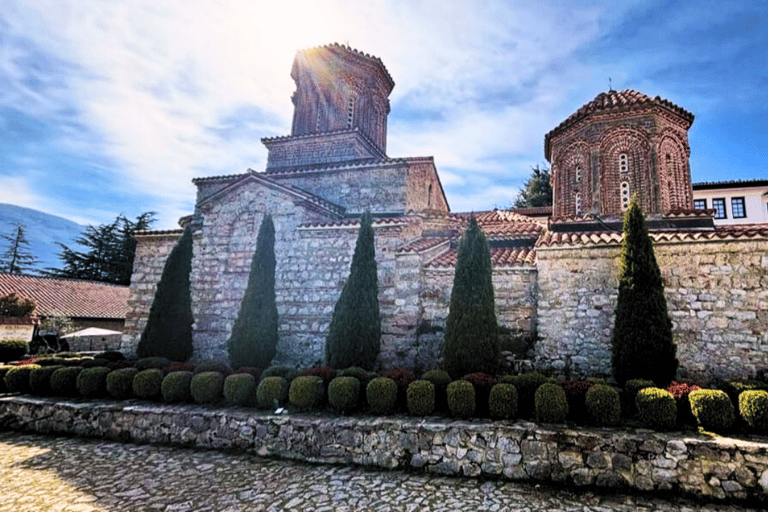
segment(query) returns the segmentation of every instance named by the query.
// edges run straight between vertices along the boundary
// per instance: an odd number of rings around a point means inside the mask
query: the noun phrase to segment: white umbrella
[[[68,334],[60,337],[63,338],[76,337],[99,336],[120,335],[123,333],[118,331],[110,330],[99,328],[90,327],[85,329]]]

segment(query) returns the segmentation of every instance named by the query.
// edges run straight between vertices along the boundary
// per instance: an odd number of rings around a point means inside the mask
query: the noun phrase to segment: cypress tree
[[[276,261],[274,248],[275,240],[275,229],[271,215],[267,214],[262,220],[259,230],[256,249],[252,259],[246,291],[228,343],[229,356],[231,365],[236,368],[246,366],[256,367],[266,369],[275,355],[278,339],[278,316],[275,291],[275,273]]]
[[[378,298],[378,280],[371,212],[365,211],[361,217],[359,231],[350,271],[350,276],[343,288],[339,299],[335,307],[326,342],[326,363],[329,367],[340,369],[352,366],[358,366],[371,371],[380,351],[381,331],[381,322]]]
[[[666,387],[675,376],[678,366],[672,331],[672,323],[668,314],[661,273],[656,260],[651,239],[637,198],[633,197],[625,214],[623,228],[624,235],[620,259],[619,286],[614,328],[611,341],[613,374],[618,383],[623,386],[626,381],[640,378],[652,380],[658,387]]]
[[[470,373],[479,372],[493,374],[497,371],[500,354],[498,326],[494,308],[494,293],[492,281],[492,269],[489,244],[473,216],[459,243],[456,266],[445,333],[443,349],[443,367],[452,377],[457,378]]]
[[[176,361],[187,361],[193,354],[192,333],[193,318],[191,309],[190,278],[193,243],[191,229],[188,225],[167,258],[151,307],[148,320],[140,339],[137,350],[139,357],[161,356]]]

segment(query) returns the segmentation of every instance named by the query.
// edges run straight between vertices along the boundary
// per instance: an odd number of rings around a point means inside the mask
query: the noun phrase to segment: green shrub
[[[133,382],[134,378],[139,371],[138,368],[127,368],[114,370],[107,375],[106,384],[106,388],[109,395],[116,399],[127,399],[133,397]]]
[[[98,353],[94,356],[94,359],[105,359],[111,362],[126,360],[126,357],[122,353],[118,351],[114,351],[110,350],[111,351],[106,351]]]
[[[195,366],[193,374],[197,374],[205,372],[217,372],[223,374],[225,377],[232,374],[233,372],[232,368],[227,364],[219,361],[213,360],[207,360],[199,363]]]
[[[63,366],[43,366],[32,371],[29,376],[30,392],[32,394],[40,396],[48,396],[52,394],[50,383],[50,379],[53,373]]]
[[[415,416],[429,416],[435,411],[435,385],[429,381],[423,380],[418,380],[411,383],[407,390],[407,409],[410,415]]]
[[[569,410],[569,414],[568,418],[572,421],[583,425],[589,421],[589,414],[586,405],[586,397],[587,393],[595,384],[586,380],[578,380],[568,379],[557,383],[565,392]]]
[[[190,371],[174,371],[167,374],[163,379],[161,385],[161,393],[164,401],[169,403],[178,402],[186,402],[191,401],[192,397],[190,388],[194,374]]]
[[[325,388],[322,378],[315,376],[300,376],[293,379],[290,385],[289,392],[289,400],[290,404],[302,410],[316,410],[322,407],[325,399]]]
[[[601,426],[614,426],[619,423],[621,416],[620,396],[617,390],[608,385],[598,384],[590,388],[586,393],[585,403],[590,420],[594,425]]]
[[[7,390],[4,383],[4,377],[7,372],[14,367],[10,366],[0,365],[0,392],[4,393],[8,391]]]
[[[440,412],[446,412],[448,411],[446,390],[452,379],[446,370],[430,370],[422,375],[421,379],[431,382],[435,387],[435,411]]]
[[[296,377],[300,376],[301,372],[297,369],[292,367],[284,366],[273,366],[266,369],[261,375],[261,381],[268,377],[275,377],[275,376],[284,378],[288,381],[288,385]]]
[[[80,366],[84,368],[102,367],[106,367],[110,362],[109,360],[103,359],[90,358],[82,361],[81,362]]]
[[[535,412],[537,421],[547,423],[560,423],[564,422],[568,414],[568,405],[565,393],[561,387],[553,383],[548,382],[541,385],[535,392]]]
[[[51,392],[55,396],[60,396],[69,397],[78,395],[77,382],[77,378],[79,374],[83,369],[78,366],[66,366],[53,372],[50,379]]]
[[[257,400],[259,407],[266,409],[274,409],[283,405],[288,398],[289,386],[287,378],[279,376],[262,376],[262,379],[257,388]]]
[[[478,417],[486,417],[489,415],[488,406],[490,390],[499,382],[495,378],[482,372],[475,372],[464,376],[461,380],[465,380],[471,383],[475,387],[476,407],[475,415]]]
[[[212,404],[221,401],[225,377],[222,373],[214,371],[207,371],[194,375],[191,381],[190,390],[192,397],[196,403],[205,404]]]
[[[58,357],[44,357],[37,361],[37,364],[41,366],[63,366],[66,359]]]
[[[255,377],[248,373],[239,373],[227,376],[224,382],[224,386],[223,393],[227,403],[236,406],[251,406],[256,404],[256,390],[257,386]]]
[[[157,368],[149,368],[144,370],[140,370],[134,377],[132,389],[135,396],[142,399],[153,399],[158,398],[161,394],[161,388],[163,377],[163,373],[161,369]]]
[[[631,379],[626,382],[624,388],[622,409],[626,411],[627,415],[630,416],[637,412],[636,401],[636,397],[638,392],[643,389],[652,387],[656,387],[653,381],[645,379]]]
[[[535,394],[537,389],[543,384],[549,382],[548,378],[539,372],[523,373],[515,377],[513,383],[518,391],[518,417],[528,419],[533,417],[535,410]]]
[[[33,364],[28,365],[24,365],[11,368],[5,374],[4,379],[4,383],[7,390],[12,393],[20,393],[27,394],[31,392],[30,383],[30,374],[34,369],[41,368],[39,365]]]
[[[82,362],[91,358],[86,358],[70,356],[71,357],[62,358],[62,365],[66,367],[81,367]]]
[[[733,404],[726,393],[720,390],[705,390],[701,389],[693,391],[689,394],[689,398],[692,412],[697,421],[705,430],[713,432],[724,432],[731,428],[734,422],[735,417]]]
[[[397,409],[406,409],[406,396],[408,387],[415,379],[413,373],[408,370],[401,368],[395,368],[385,371],[382,376],[392,379],[396,383],[398,390]]]
[[[136,362],[135,367],[141,371],[149,369],[162,369],[171,364],[170,360],[164,357],[145,357],[147,358],[140,359]]]
[[[728,395],[732,402],[735,410],[739,408],[739,397],[743,391],[762,390],[768,391],[768,384],[757,380],[749,380],[743,381],[735,380],[721,381],[716,387],[724,391]]]
[[[372,414],[383,415],[388,415],[394,412],[397,402],[397,385],[393,380],[385,377],[378,377],[371,380],[366,387],[366,398]]]
[[[357,378],[361,385],[361,389],[365,389],[372,380],[378,377],[376,373],[368,371],[360,367],[354,367],[354,366],[342,370],[337,373],[337,376],[352,377]]]
[[[749,390],[742,392],[739,396],[739,409],[741,416],[749,426],[760,434],[764,434],[768,433],[768,392],[764,390]]]
[[[101,397],[107,395],[106,386],[106,379],[111,370],[106,367],[92,367],[84,369],[77,377],[76,384],[78,391],[83,397]]]
[[[667,391],[663,389],[652,387],[644,388],[637,392],[635,401],[640,421],[645,427],[662,431],[671,429],[676,425],[677,408],[673,395]]]
[[[333,379],[328,386],[328,399],[329,403],[334,410],[344,413],[354,410],[360,404],[360,382],[356,377],[342,376]]]
[[[301,376],[316,376],[322,378],[325,386],[327,387],[330,383],[337,375],[337,370],[329,367],[322,366],[318,367],[308,368],[301,371]]]
[[[496,419],[510,419],[514,418],[517,412],[518,402],[518,393],[516,388],[513,384],[505,383],[495,384],[491,390],[489,396],[489,413],[491,418]]]
[[[472,417],[474,415],[476,407],[475,400],[475,390],[472,384],[463,380],[458,380],[450,383],[447,387],[446,391],[449,411],[451,416],[464,419]]]
[[[26,341],[19,339],[7,339],[5,340],[0,340],[0,362],[16,361],[23,357],[29,351],[29,345]]]

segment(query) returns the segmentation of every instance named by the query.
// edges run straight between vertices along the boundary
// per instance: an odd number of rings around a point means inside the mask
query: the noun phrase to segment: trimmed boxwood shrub
[[[368,384],[374,379],[379,377],[379,375],[373,372],[364,369],[360,367],[354,367],[354,366],[342,370],[337,373],[337,376],[352,377],[357,378],[360,383],[362,389],[367,389]],[[361,400],[365,397],[361,396]]]
[[[133,397],[133,382],[134,378],[139,371],[137,368],[132,367],[130,368],[126,368],[114,370],[107,375],[106,383],[106,387],[108,394],[117,399],[127,399]]]
[[[227,403],[236,406],[251,406],[256,404],[256,392],[257,386],[255,377],[248,373],[236,373],[226,377],[224,384],[223,393]]]
[[[325,399],[325,387],[322,378],[315,376],[298,376],[291,382],[289,390],[289,403],[294,406],[302,410],[316,410],[321,408]]]
[[[4,392],[3,393],[7,392],[7,390],[4,383],[4,377],[5,375],[13,366],[0,365],[0,392]]]
[[[254,367],[247,367],[243,366],[233,370],[233,374],[248,374],[254,377],[257,385],[262,375],[262,370],[258,368]]]
[[[666,390],[654,387],[649,387],[641,389],[637,392],[635,402],[639,418],[643,426],[660,431],[672,429],[676,423],[677,409],[674,397]]]
[[[185,362],[173,362],[168,365],[162,368],[163,371],[166,376],[171,373],[176,372],[190,372],[194,374],[197,365],[193,363]]]
[[[489,414],[492,419],[510,419],[514,418],[517,412],[518,402],[518,393],[516,388],[513,384],[505,383],[499,383],[492,388],[489,394]]]
[[[107,367],[97,367],[85,368],[78,376],[76,382],[78,392],[85,397],[99,397],[107,395],[106,386],[106,381],[107,375],[112,371]]]
[[[724,432],[731,428],[734,422],[734,407],[729,397],[724,391],[718,390],[700,390],[690,392],[689,397],[692,412],[697,421],[705,430],[720,433]]]
[[[395,409],[397,401],[397,384],[391,379],[384,377],[378,377],[371,380],[366,387],[366,398],[372,414],[383,415],[388,415],[393,413]]]
[[[29,345],[26,341],[19,339],[7,339],[5,340],[0,340],[0,362],[16,361],[25,355],[29,349]]]
[[[320,367],[316,367],[305,369],[301,371],[301,376],[315,376],[320,377],[323,381],[326,388],[330,383],[337,375],[337,370],[329,367],[322,366]]]
[[[535,412],[537,421],[547,423],[560,423],[564,422],[568,414],[568,405],[565,393],[561,387],[553,383],[547,382],[538,387],[535,393]]]
[[[110,361],[103,359],[90,358],[82,361],[80,365],[84,368],[103,367],[107,367]]]
[[[149,368],[138,372],[133,379],[133,393],[136,397],[144,399],[153,399],[158,398],[161,394],[161,389],[162,381],[164,376],[162,370],[158,368]]]
[[[28,394],[31,390],[29,377],[31,372],[35,369],[42,368],[38,365],[34,364],[28,364],[11,368],[5,373],[4,382],[7,392]]]
[[[141,371],[149,369],[161,369],[166,367],[171,364],[171,360],[164,357],[159,357],[155,356],[153,357],[148,357],[140,359],[136,362],[135,367]]]
[[[736,380],[729,380],[727,381],[720,381],[716,387],[717,389],[721,389],[728,395],[732,402],[735,410],[739,408],[739,397],[742,392],[750,390],[764,390],[768,391],[768,383],[756,380],[748,380],[744,381]]]
[[[37,364],[41,366],[63,366],[66,359],[58,357],[43,357],[37,361]]]
[[[29,374],[30,393],[34,395],[43,396],[48,396],[52,394],[50,383],[51,375],[57,370],[64,366],[43,366],[35,369]]]
[[[194,374],[190,371],[172,371],[163,378],[161,385],[161,393],[164,401],[169,403],[178,402],[189,402],[192,398],[190,388]]]
[[[262,379],[257,388],[257,400],[259,407],[266,409],[273,409],[284,405],[288,398],[289,384],[286,378],[279,376],[270,376],[264,377],[262,374]]]
[[[425,380],[418,380],[411,383],[407,390],[407,408],[410,415],[417,416],[429,416],[435,411],[435,387],[432,382]]]
[[[585,380],[575,380],[569,379],[556,383],[563,389],[565,393],[569,409],[569,419],[580,424],[588,423],[589,419],[589,415],[586,405],[586,398],[587,392],[596,384]]]
[[[217,372],[223,374],[225,377],[232,374],[232,368],[227,364],[219,361],[213,360],[206,360],[197,364],[194,369],[193,373],[198,374],[206,372]]]
[[[518,417],[526,419],[533,417],[535,412],[535,394],[537,389],[543,384],[549,382],[548,378],[542,374],[537,372],[530,372],[521,374],[515,377],[513,383],[518,391]]]
[[[638,392],[643,389],[647,388],[656,387],[655,383],[653,381],[645,379],[631,379],[626,382],[622,394],[622,409],[627,417],[630,417],[637,413],[636,398]]]
[[[585,406],[589,416],[591,423],[597,426],[614,426],[619,423],[621,416],[620,396],[617,390],[610,386],[601,384],[592,386],[586,393],[585,400]]]
[[[215,371],[206,371],[194,375],[191,381],[190,390],[192,397],[196,403],[205,404],[211,404],[221,401],[225,377],[222,373]]]
[[[60,396],[69,397],[78,395],[77,384],[77,377],[83,369],[78,366],[66,366],[53,372],[50,379],[51,392],[55,396]]]
[[[448,412],[447,402],[446,389],[452,380],[448,372],[444,370],[437,369],[425,372],[420,379],[430,381],[435,387],[435,410],[438,412]]]
[[[451,416],[464,419],[472,417],[474,415],[476,407],[474,386],[469,382],[462,380],[458,380],[450,383],[447,387],[446,391],[449,411]]]
[[[273,366],[268,368],[263,372],[261,376],[261,381],[268,377],[274,377],[276,376],[285,378],[288,382],[288,385],[296,377],[300,376],[301,372],[297,369],[292,367],[284,366]]]
[[[344,413],[354,410],[360,404],[360,382],[356,377],[342,376],[333,379],[328,386],[328,399],[329,403],[334,410]]]
[[[764,434],[768,433],[768,392],[764,390],[749,390],[742,392],[739,396],[739,409],[741,416],[750,427],[760,434]]]
[[[110,350],[111,351],[104,351],[99,353],[94,356],[94,359],[105,359],[111,362],[126,360],[126,358],[124,354],[118,351],[114,351]]]

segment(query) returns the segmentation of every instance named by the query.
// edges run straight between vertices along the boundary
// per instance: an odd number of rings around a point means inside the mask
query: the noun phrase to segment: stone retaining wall
[[[4,428],[151,443],[165,443],[206,448],[246,450],[257,455],[322,463],[356,464],[389,469],[417,469],[448,475],[499,477],[513,480],[553,482],[579,487],[591,486],[649,491],[669,491],[713,499],[747,499],[768,502],[768,443],[641,430],[601,429],[573,429],[557,425],[541,425],[525,422],[456,421],[442,418],[344,417],[309,415],[274,415],[247,409],[224,409],[187,405],[166,405],[135,401],[105,402],[5,396],[0,398],[0,428]]]

